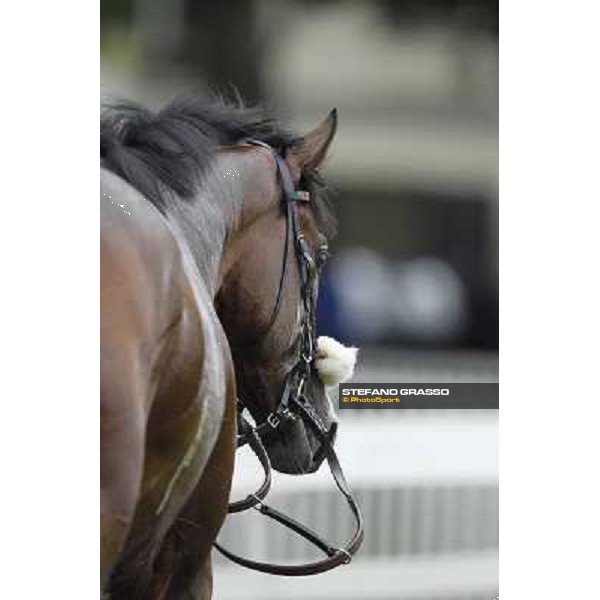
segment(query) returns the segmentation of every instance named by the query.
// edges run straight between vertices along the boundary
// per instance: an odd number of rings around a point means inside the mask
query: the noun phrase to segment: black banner
[[[341,383],[339,387],[339,409],[435,409],[499,409],[499,383]]]

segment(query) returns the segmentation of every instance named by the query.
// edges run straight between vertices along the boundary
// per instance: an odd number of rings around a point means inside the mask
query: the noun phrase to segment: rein
[[[280,308],[287,274],[289,247],[293,244],[299,268],[301,284],[301,299],[303,311],[300,358],[287,376],[283,393],[278,405],[264,420],[255,426],[243,416],[244,403],[238,399],[238,448],[248,444],[260,462],[264,472],[264,479],[259,489],[244,499],[228,504],[228,514],[253,509],[287,527],[307,540],[326,554],[327,558],[304,564],[286,565],[255,561],[237,555],[215,542],[215,547],[225,556],[234,562],[249,569],[277,575],[300,576],[322,573],[350,562],[364,539],[363,519],[357,504],[353,497],[333,447],[336,430],[335,424],[327,430],[311,403],[303,393],[304,386],[316,357],[316,323],[314,293],[315,261],[311,255],[308,244],[300,229],[297,202],[305,202],[310,200],[308,192],[295,189],[289,168],[283,156],[267,144],[256,140],[246,140],[250,144],[264,147],[273,152],[282,188],[286,214],[286,245],[284,250],[282,270],[275,305],[269,320],[252,342],[262,338],[275,324]],[[348,504],[356,523],[355,531],[351,539],[341,548],[334,547],[311,529],[263,502],[271,487],[271,464],[260,437],[278,430],[287,422],[299,419],[311,428],[321,443],[320,449],[328,463],[334,482]]]

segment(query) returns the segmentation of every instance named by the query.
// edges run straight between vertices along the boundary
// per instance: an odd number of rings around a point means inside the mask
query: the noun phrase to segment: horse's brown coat
[[[120,557],[120,566],[114,577],[113,597],[133,590],[143,598],[156,576],[150,566],[156,558],[159,571],[172,572],[167,566],[169,551],[177,545],[175,539],[189,525],[174,525],[177,518],[187,519],[210,531],[211,535],[193,536],[185,546],[185,555],[193,554],[195,562],[207,560],[211,542],[200,547],[195,539],[212,540],[220,527],[228,497],[233,460],[235,427],[234,417],[235,385],[229,348],[207,292],[199,287],[201,281],[165,220],[132,189],[112,175],[103,173],[101,212],[101,417],[102,433],[101,456],[102,545],[103,579]],[[219,454],[228,458],[223,469],[204,469],[219,435]],[[224,498],[224,502],[202,501],[208,490]],[[191,448],[188,466],[181,465]],[[117,197],[125,209],[110,199]],[[199,506],[203,511],[201,521],[197,516]],[[204,470],[204,486],[199,479]],[[124,550],[126,536],[131,541]]]
[[[112,600],[199,600],[211,596],[210,550],[226,514],[234,462],[236,426],[236,369],[245,395],[264,410],[273,407],[295,356],[299,323],[297,274],[293,268],[275,332],[251,352],[236,357],[235,369],[229,345],[258,329],[271,311],[280,273],[285,227],[279,208],[280,194],[273,156],[262,148],[239,147],[223,148],[199,196],[208,201],[221,191],[225,180],[230,196],[240,193],[232,211],[224,204],[214,203],[214,210],[224,210],[215,221],[223,228],[213,233],[210,223],[188,220],[166,219],[132,187],[110,172],[101,171],[101,573],[103,589]],[[290,155],[290,165],[297,179],[306,163],[314,167],[322,160],[335,130],[335,114]],[[270,456],[286,468],[297,469],[298,448],[288,441]],[[303,207],[301,217],[304,234],[314,245],[317,232],[310,208]],[[315,405],[327,422],[329,405],[315,371]],[[312,451],[298,424],[297,434],[304,454]],[[186,241],[197,235],[199,243],[190,245]]]

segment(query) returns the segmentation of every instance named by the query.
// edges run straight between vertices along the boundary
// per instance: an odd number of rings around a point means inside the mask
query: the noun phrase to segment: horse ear
[[[317,127],[303,137],[289,149],[289,155],[297,167],[300,172],[305,169],[316,169],[323,163],[336,132],[337,126],[337,109],[334,108],[329,114],[325,120],[320,123]]]

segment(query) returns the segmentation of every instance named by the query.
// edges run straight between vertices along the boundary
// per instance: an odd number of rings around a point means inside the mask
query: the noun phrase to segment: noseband
[[[255,426],[245,418],[243,401],[238,399],[238,448],[248,444],[259,460],[264,470],[264,480],[259,489],[242,500],[231,503],[228,508],[229,513],[241,512],[252,508],[296,532],[323,551],[328,557],[315,562],[297,565],[279,565],[247,559],[234,554],[215,542],[215,547],[225,556],[240,565],[254,570],[278,575],[297,576],[321,573],[348,563],[360,546],[364,536],[362,515],[352,495],[333,447],[336,429],[335,423],[328,431],[312,404],[304,393],[304,387],[316,357],[316,338],[315,291],[316,263],[300,227],[297,203],[311,201],[308,192],[295,189],[292,176],[283,155],[267,144],[256,140],[246,140],[250,144],[264,147],[272,152],[276,161],[278,176],[283,192],[283,200],[286,217],[286,237],[281,274],[275,305],[269,320],[250,343],[255,343],[264,337],[274,326],[281,307],[283,291],[287,277],[289,247],[293,245],[299,269],[301,302],[303,313],[301,329],[299,358],[286,377],[283,393],[277,407]],[[342,549],[332,546],[312,530],[263,502],[271,487],[271,465],[261,439],[278,431],[283,436],[286,423],[302,419],[306,426],[310,427],[321,444],[319,452],[323,452],[336,485],[348,503],[356,522],[355,534]]]

